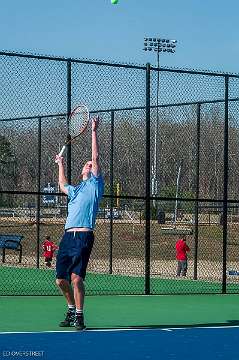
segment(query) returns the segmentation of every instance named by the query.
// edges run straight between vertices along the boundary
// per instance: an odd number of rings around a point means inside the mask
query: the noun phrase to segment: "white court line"
[[[11,332],[0,332],[0,335],[17,334],[33,334],[50,333],[54,333],[58,334],[63,333],[70,333],[74,334],[74,333],[95,332],[110,332],[131,331],[142,331],[151,330],[166,331],[170,332],[171,331],[180,330],[201,329],[222,329],[235,328],[239,328],[239,325],[231,325],[225,326],[227,325],[223,326],[194,326],[182,327],[162,328],[146,328],[121,328],[101,329],[86,329],[82,331],[77,331],[73,329],[70,331],[71,330],[59,331],[39,331]]]
[[[137,330],[135,331],[142,330],[147,330],[149,329],[141,328],[112,328],[110,329],[86,329],[79,331],[72,329],[73,330],[55,331],[35,331],[11,332],[0,332],[0,335],[15,334],[30,334],[49,333],[54,333],[58,334],[63,333],[70,333],[74,334],[74,333],[93,332],[106,332],[125,331],[132,331]],[[152,330],[151,328],[148,330]]]

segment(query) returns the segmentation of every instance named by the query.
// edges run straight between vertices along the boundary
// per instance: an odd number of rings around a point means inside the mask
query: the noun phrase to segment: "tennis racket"
[[[67,145],[71,143],[86,130],[89,122],[89,112],[88,108],[84,105],[79,105],[72,111],[68,119],[69,128],[69,132],[70,138],[65,144],[58,155],[59,157],[63,154],[65,150]]]

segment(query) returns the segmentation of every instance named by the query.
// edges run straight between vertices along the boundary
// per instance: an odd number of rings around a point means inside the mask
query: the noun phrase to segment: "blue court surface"
[[[239,326],[233,326],[230,327],[177,328],[159,329],[134,329],[88,330],[81,332],[70,331],[62,332],[16,333],[0,333],[0,359],[54,359],[105,360],[111,359],[111,360],[134,359],[140,360],[161,359],[165,360],[170,359],[182,359],[203,360],[212,359],[239,360]]]

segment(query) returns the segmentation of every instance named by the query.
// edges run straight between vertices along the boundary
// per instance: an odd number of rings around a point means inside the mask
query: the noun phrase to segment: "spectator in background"
[[[184,236],[183,238],[178,240],[176,243],[176,258],[178,262],[177,271],[177,276],[183,275],[181,276],[186,276],[187,272],[187,252],[191,251],[190,250],[190,249],[186,243],[186,237]]]
[[[51,240],[50,236],[46,236],[44,241],[42,245],[42,247],[44,251],[43,255],[45,259],[45,263],[47,267],[51,267],[51,265],[52,259],[54,255],[54,251],[58,249],[58,245],[57,247]]]

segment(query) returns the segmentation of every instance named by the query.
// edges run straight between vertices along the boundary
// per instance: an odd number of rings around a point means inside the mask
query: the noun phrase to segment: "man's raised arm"
[[[99,157],[99,147],[98,142],[97,131],[99,124],[99,118],[98,116],[92,119],[92,172],[94,176],[98,176],[100,174]]]
[[[64,170],[63,157],[58,157],[60,156],[56,155],[56,161],[58,165],[59,169],[59,185],[60,189],[63,193],[68,194],[68,191],[66,187],[64,186],[68,183],[66,178],[65,175]]]

